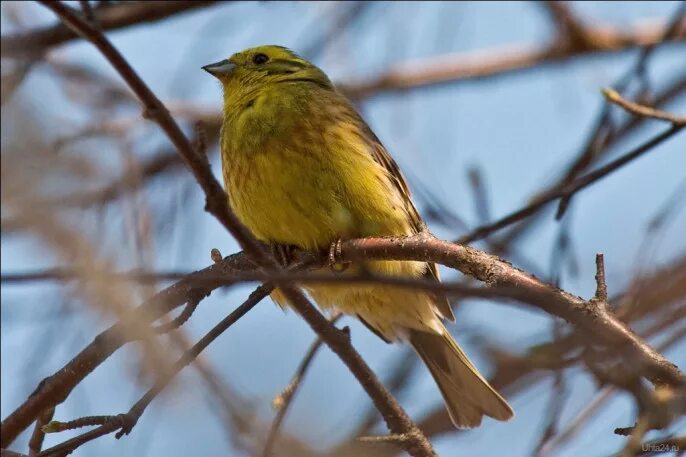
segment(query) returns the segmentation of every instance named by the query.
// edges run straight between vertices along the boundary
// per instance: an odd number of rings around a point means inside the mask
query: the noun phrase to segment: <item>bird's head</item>
[[[218,79],[223,85],[225,96],[240,96],[244,94],[255,93],[274,84],[292,82],[310,82],[329,89],[333,87],[326,74],[317,67],[288,49],[284,47],[273,45],[266,45],[241,51],[224,60],[204,66],[203,69]]]

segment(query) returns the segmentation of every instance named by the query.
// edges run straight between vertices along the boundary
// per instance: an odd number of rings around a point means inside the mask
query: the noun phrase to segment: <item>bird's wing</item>
[[[397,164],[387,151],[381,142],[364,120],[359,117],[359,121],[363,127],[371,145],[371,152],[375,161],[382,165],[387,172],[391,180],[405,203],[407,213],[411,220],[415,232],[419,233],[426,230],[426,224],[422,219],[412,201],[410,191],[404,177]],[[435,295],[435,305],[440,314],[445,318],[454,322],[455,318],[450,304],[445,296]],[[436,264],[432,263],[427,263],[428,267],[424,275],[425,278],[437,281],[441,281]]]

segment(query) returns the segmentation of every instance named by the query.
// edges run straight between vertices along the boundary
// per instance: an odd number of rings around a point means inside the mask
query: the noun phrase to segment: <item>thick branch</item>
[[[623,354],[641,367],[639,371],[655,383],[665,383],[676,386],[686,386],[686,376],[675,366],[629,329],[609,311],[600,307],[590,305],[587,301],[543,282],[503,260],[490,254],[470,247],[442,241],[423,234],[408,238],[371,238],[342,242],[340,261],[357,261],[375,259],[431,261],[454,268],[491,286],[509,286],[521,288],[531,300],[531,304],[546,312],[562,318],[607,346]]]

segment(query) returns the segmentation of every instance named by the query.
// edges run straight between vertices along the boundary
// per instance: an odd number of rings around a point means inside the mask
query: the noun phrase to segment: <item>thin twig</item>
[[[101,416],[86,416],[70,421],[65,422],[59,421],[51,421],[42,428],[44,433],[56,433],[68,430],[72,430],[80,428],[105,424],[112,421],[115,416],[103,415]]]
[[[319,349],[324,342],[319,336],[311,345],[299,365],[295,373],[286,387],[273,401],[273,405],[277,412],[269,431],[266,439],[262,454],[263,457],[268,457],[272,454],[272,449],[276,441],[282,424],[295,396],[301,385],[305,375]],[[334,325],[341,316],[340,314],[329,321]]]
[[[167,333],[182,326],[184,323],[188,321],[198,306],[204,295],[198,293],[198,297],[192,297],[187,303],[180,315],[173,319],[172,321],[152,327],[152,331],[158,334],[162,334]]]
[[[605,275],[605,271],[604,256],[601,252],[596,255],[596,292],[594,298],[598,301],[603,303],[607,303],[608,297],[608,293]]]
[[[686,117],[673,114],[637,103],[624,98],[616,91],[610,88],[604,88],[602,92],[604,96],[608,101],[617,105],[629,112],[636,115],[662,120],[669,122],[676,126],[682,126],[686,125]]]

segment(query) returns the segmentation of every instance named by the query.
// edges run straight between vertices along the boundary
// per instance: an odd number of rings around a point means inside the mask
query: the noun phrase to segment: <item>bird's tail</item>
[[[410,330],[409,341],[421,358],[431,373],[443,396],[447,410],[454,425],[459,428],[470,428],[479,426],[484,415],[503,421],[508,420],[513,417],[514,413],[507,401],[496,392],[481,375],[444,327],[442,334],[433,333],[416,330]]]

